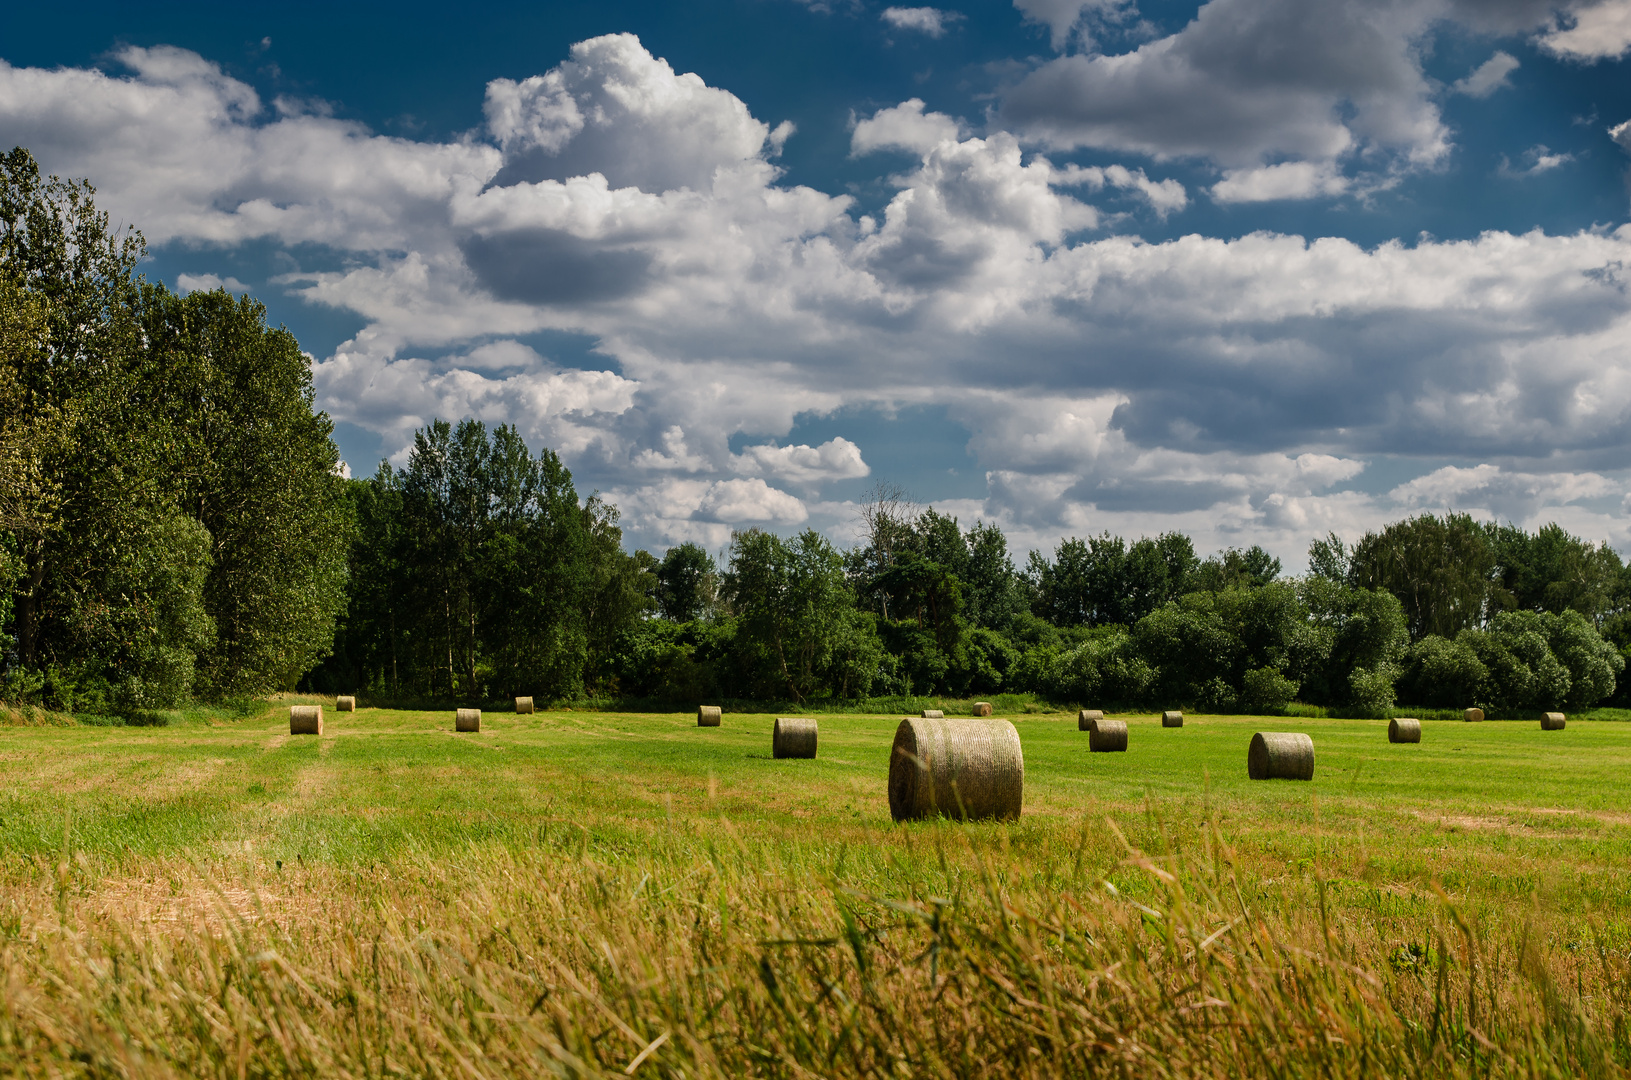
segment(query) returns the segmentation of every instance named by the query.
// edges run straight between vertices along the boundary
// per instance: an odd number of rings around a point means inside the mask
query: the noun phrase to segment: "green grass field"
[[[10,727],[0,741],[0,978],[7,980],[0,1057],[13,1071],[96,1074],[623,1075],[638,1053],[641,1075],[983,1075],[1622,1074],[1631,1059],[1626,969],[1631,930],[1631,724],[1574,721],[1561,733],[1518,722],[1426,723],[1421,745],[1389,745],[1385,721],[1191,716],[1181,730],[1133,715],[1127,754],[1091,754],[1072,714],[1015,717],[1026,755],[1025,814],[1015,823],[891,822],[885,785],[896,716],[821,715],[818,760],[773,760],[770,716],[727,714],[720,729],[698,729],[693,714],[484,713],[480,734],[454,734],[451,712],[326,711],[324,736],[291,736],[283,707],[240,719],[197,713],[169,727]],[[1313,783],[1248,781],[1245,749],[1255,730],[1306,730],[1318,749]]]

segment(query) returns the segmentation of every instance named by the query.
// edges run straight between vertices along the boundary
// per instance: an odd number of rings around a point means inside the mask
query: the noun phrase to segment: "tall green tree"
[[[855,607],[855,597],[846,580],[843,559],[826,538],[809,529],[790,541],[756,528],[733,535],[730,564],[724,580],[725,594],[738,619],[738,645],[754,650],[776,689],[801,702],[821,693],[860,693],[870,681],[879,653],[869,622]]]
[[[688,541],[670,548],[665,554],[656,571],[658,585],[657,594],[658,607],[664,617],[675,622],[687,622],[699,618],[712,609],[717,600],[718,574],[713,558],[697,543]]]
[[[211,537],[211,566],[203,598],[217,628],[213,644],[199,659],[202,690],[221,694],[254,694],[289,688],[330,651],[347,584],[346,554],[354,524],[327,415],[315,410],[309,363],[289,331],[267,326],[264,305],[220,290],[178,297],[155,285],[143,288],[141,316],[147,347],[147,385],[154,404],[167,412],[169,478],[179,508],[203,525]]]
[[[1423,514],[1366,534],[1352,549],[1348,581],[1357,588],[1386,590],[1401,602],[1412,641],[1431,633],[1453,639],[1461,630],[1482,625],[1492,597],[1497,557],[1486,530],[1467,514]]]

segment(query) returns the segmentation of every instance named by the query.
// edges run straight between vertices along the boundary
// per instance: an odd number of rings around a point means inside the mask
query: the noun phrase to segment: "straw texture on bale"
[[[1419,719],[1413,718],[1394,718],[1389,722],[1388,735],[1390,743],[1421,743],[1421,724]]]
[[[716,727],[720,726],[722,715],[722,708],[718,706],[699,706],[697,721],[697,726],[711,726]]]
[[[993,708],[990,702],[976,702],[973,707],[973,715],[977,717],[990,717],[993,712]]]
[[[1486,718],[1483,710],[1479,708],[1469,708],[1464,711],[1464,722],[1481,722]]]
[[[479,732],[480,728],[481,713],[479,709],[460,708],[456,710],[455,727],[456,732]]]
[[[815,758],[817,754],[818,722],[812,718],[776,718],[773,730],[773,758]]]
[[[356,698],[353,696],[341,696],[336,698],[336,710],[340,712],[354,712],[356,708]]]
[[[516,715],[533,714],[535,710],[533,698],[529,696],[527,697],[517,697],[514,699]]]
[[[1563,730],[1566,726],[1566,718],[1565,714],[1553,712],[1544,713],[1541,722],[1541,730]]]
[[[1020,737],[1012,724],[1002,719],[941,719],[907,718],[900,723],[893,743],[888,784],[890,811],[896,821],[941,815],[961,819],[1012,819],[1020,816],[1023,800],[1024,766]]]
[[[290,734],[304,734],[323,735],[323,714],[321,705],[297,705],[290,708]]]
[[[1083,709],[1079,711],[1078,722],[1079,731],[1091,731],[1093,721],[1103,718],[1104,713],[1100,710]]]
[[[1125,720],[1108,720],[1100,717],[1089,722],[1089,752],[1126,752],[1128,745],[1128,726]]]
[[[1252,737],[1248,755],[1248,776],[1253,780],[1287,779],[1294,780],[1313,780],[1315,757],[1313,741],[1308,734],[1259,732]]]
[[[920,715],[921,718],[930,719],[942,719],[944,715],[943,711],[938,709],[923,709]]]
[[[1181,711],[1167,711],[1162,714],[1162,726],[1168,728],[1182,728],[1185,720]]]

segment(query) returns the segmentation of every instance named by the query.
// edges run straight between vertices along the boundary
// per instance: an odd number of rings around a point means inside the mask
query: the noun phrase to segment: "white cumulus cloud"
[[[912,7],[890,6],[881,13],[881,19],[897,29],[908,30],[922,33],[932,38],[941,38],[951,24],[964,18],[961,13],[929,7]]]
[[[1561,57],[1589,62],[1622,57],[1631,49],[1631,0],[1597,0],[1593,2],[1575,3],[1538,39],[1541,48]]]
[[[837,437],[818,446],[800,444],[784,446],[764,444],[745,447],[735,462],[737,470],[750,474],[761,474],[799,486],[809,486],[831,480],[860,478],[869,475],[871,470],[864,460],[859,446],[844,437]]]
[[[1510,85],[1509,75],[1520,67],[1520,61],[1504,51],[1498,51],[1467,76],[1457,81],[1451,88],[1454,92],[1477,98],[1488,97],[1497,90]]]

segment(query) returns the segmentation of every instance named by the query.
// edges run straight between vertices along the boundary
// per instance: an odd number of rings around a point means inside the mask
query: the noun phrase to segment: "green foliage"
[[[1595,546],[1568,533],[1553,522],[1532,534],[1511,524],[1488,530],[1497,563],[1495,578],[1500,590],[1495,600],[1503,606],[1521,610],[1557,613],[1576,611],[1595,621],[1614,607],[1625,567],[1617,554],[1604,543]]]
[[[309,364],[291,333],[266,326],[264,305],[220,291],[177,297],[156,286],[144,288],[142,319],[153,377],[171,407],[177,501],[211,533],[214,565],[206,587],[206,603],[218,623],[215,646],[198,659],[208,695],[249,695],[292,689],[300,677],[330,651],[346,585],[345,555],[352,529],[329,418],[314,411]]]
[[[1096,631],[1086,640],[1050,656],[1041,678],[1048,694],[1057,700],[1091,703],[1100,707],[1109,703],[1132,703],[1146,700],[1157,677],[1157,671],[1137,653],[1133,637],[1121,627],[1108,627]]]
[[[1484,688],[1490,673],[1469,641],[1446,639],[1437,635],[1427,635],[1410,647],[1400,688],[1402,699],[1412,704],[1450,708],[1486,700]]]
[[[336,613],[343,601],[347,527],[327,417],[313,413],[309,366],[289,333],[267,328],[262,306],[220,292],[180,298],[134,274],[144,250],[140,234],[113,229],[86,183],[44,179],[27,151],[0,156],[0,491],[0,582],[19,667],[56,673],[40,682],[40,693],[100,700],[129,709],[177,702],[193,693],[261,692],[290,685],[330,648]]]
[[[1400,600],[1412,641],[1432,633],[1447,638],[1481,623],[1493,594],[1497,555],[1486,530],[1467,514],[1447,514],[1442,518],[1426,514],[1389,525],[1379,533],[1368,533],[1352,549],[1348,583],[1363,589],[1385,589]]]
[[[1033,612],[1060,626],[1121,624],[1127,627],[1191,589],[1197,563],[1190,540],[1181,534],[1167,533],[1154,539],[1142,538],[1129,547],[1123,539],[1106,533],[1083,541],[1072,537],[1058,544],[1051,562],[1036,551],[1031,554],[1026,573],[1033,590]]]
[[[1409,638],[1403,606],[1395,596],[1384,591],[1335,585],[1324,579],[1308,579],[1304,592],[1320,642],[1329,641],[1329,651],[1309,674],[1304,684],[1312,691],[1306,698],[1316,703],[1343,707],[1361,716],[1383,716],[1395,701],[1395,684],[1401,672]],[[1304,654],[1311,659],[1318,659],[1317,647]]]
[[[1281,571],[1281,562],[1258,545],[1253,545],[1246,550],[1231,548],[1209,558],[1197,568],[1190,583],[1192,588],[1215,592],[1236,588],[1256,588],[1274,581]]]
[[[623,553],[615,508],[592,496],[580,504],[569,472],[549,449],[534,457],[513,428],[466,420],[455,427],[439,420],[417,434],[406,468],[399,473],[383,462],[374,479],[348,484],[348,499],[357,524],[349,562],[350,600],[333,660],[311,674],[309,685],[334,692],[373,691],[399,696],[471,700],[518,695],[555,699],[574,696],[591,684],[615,687],[629,646],[622,638],[653,606],[655,559]]]
[[[1487,629],[1465,629],[1453,642],[1432,635],[1412,646],[1401,688],[1410,702],[1439,707],[1465,707],[1470,704],[1494,710],[1510,711],[1587,708],[1610,697],[1626,661],[1580,612],[1570,610],[1562,613],[1514,611],[1499,612]]]
[[[867,640],[873,624],[854,605],[854,597],[846,581],[843,558],[821,534],[809,529],[790,541],[754,528],[733,536],[730,567],[724,579],[725,595],[738,617],[738,640],[745,654],[770,685],[799,703],[824,691],[845,695],[864,693],[863,684],[872,681],[868,666],[878,654]]]
[[[713,609],[717,601],[718,573],[712,557],[698,544],[689,541],[668,549],[656,570],[658,607],[664,618],[677,622],[688,622],[702,617]]]

